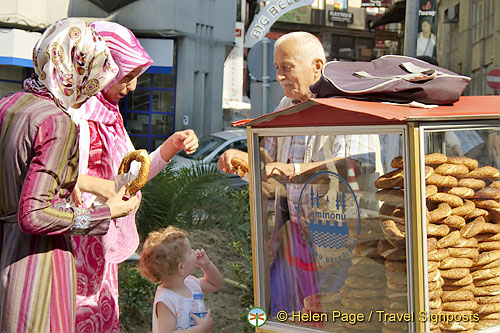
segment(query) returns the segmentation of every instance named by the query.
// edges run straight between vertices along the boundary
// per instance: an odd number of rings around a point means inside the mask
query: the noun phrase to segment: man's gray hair
[[[326,62],[326,58],[323,46],[318,38],[312,34],[307,32],[301,31],[297,31],[286,34],[278,38],[275,43],[275,49],[279,47],[282,43],[290,41],[296,45],[296,48],[299,52],[299,57],[304,61],[314,61],[314,59],[318,58]]]

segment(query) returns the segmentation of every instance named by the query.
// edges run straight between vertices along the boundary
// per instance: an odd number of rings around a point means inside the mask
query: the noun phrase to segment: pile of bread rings
[[[425,155],[425,183],[427,232],[429,305],[431,313],[441,313],[459,316],[468,320],[443,322],[430,326],[430,332],[471,332],[500,324],[500,193],[499,170],[490,166],[479,167],[475,159],[464,157],[448,157],[442,154],[436,153]],[[401,157],[395,157],[391,165],[395,170],[380,177],[374,185],[381,190],[375,195],[377,199],[384,202],[380,209],[381,225],[386,238],[378,243],[385,249],[387,289],[406,291],[406,260],[402,255],[404,251],[405,238],[403,198],[404,182],[403,162]],[[394,276],[394,270],[404,275],[398,281]],[[392,254],[402,250],[400,258],[393,258]],[[473,314],[479,321],[469,320]]]

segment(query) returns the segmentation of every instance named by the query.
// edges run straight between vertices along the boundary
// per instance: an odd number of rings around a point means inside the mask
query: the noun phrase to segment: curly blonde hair
[[[168,226],[167,228],[149,233],[141,251],[140,259],[138,265],[141,275],[154,283],[162,282],[165,278],[174,274],[177,270],[178,265],[182,262],[186,248],[183,240],[189,237],[188,232],[174,226]]]

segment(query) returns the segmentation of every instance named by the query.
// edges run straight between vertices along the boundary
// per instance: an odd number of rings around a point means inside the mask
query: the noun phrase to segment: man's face
[[[291,98],[295,100],[304,101],[310,98],[311,94],[308,87],[315,83],[320,78],[322,64],[318,65],[317,61],[305,61],[300,57],[298,57],[298,53],[296,49],[300,47],[299,45],[290,41],[284,41],[279,47],[274,49],[274,61],[277,73],[276,76],[277,81],[280,83],[286,97]]]

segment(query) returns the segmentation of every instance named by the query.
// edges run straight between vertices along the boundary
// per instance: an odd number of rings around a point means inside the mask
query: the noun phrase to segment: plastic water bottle
[[[190,327],[195,326],[196,326],[195,320],[191,318],[191,314],[195,315],[200,318],[202,318],[206,317],[207,313],[207,309],[203,301],[203,294],[199,293],[197,294],[193,294],[193,299],[190,310],[189,315],[189,319]]]

